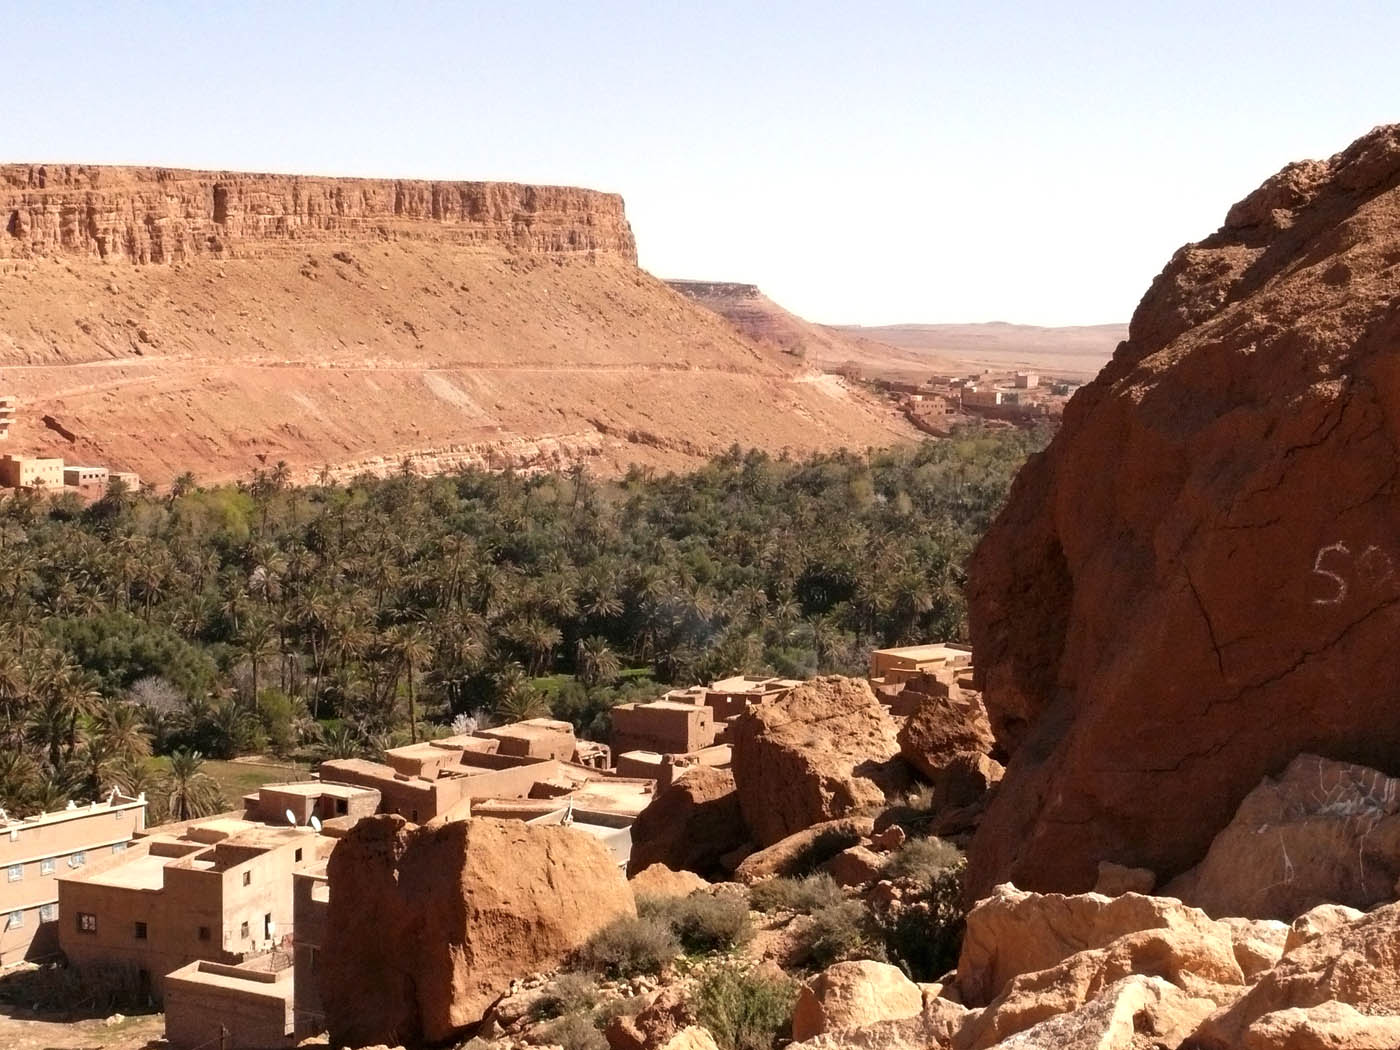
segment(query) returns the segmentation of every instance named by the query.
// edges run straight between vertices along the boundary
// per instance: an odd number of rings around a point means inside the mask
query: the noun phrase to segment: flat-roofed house
[[[28,959],[35,960],[54,956],[59,951],[59,876],[124,853],[135,835],[144,828],[146,805],[144,797],[132,798],[113,792],[105,801],[71,805],[65,809],[21,819],[4,818],[0,823],[0,918],[0,967]]]
[[[920,645],[873,650],[870,659],[870,677],[873,682],[892,685],[904,683],[918,675],[971,667],[973,654],[970,647],[954,643],[932,643]]]
[[[165,1039],[176,1050],[202,1050],[218,1046],[222,1050],[272,1050],[296,1045],[294,1014],[294,973],[291,965],[271,965],[269,956],[236,965],[199,960],[177,969],[164,977]]]
[[[132,968],[157,999],[163,995],[163,976],[196,960],[234,964],[277,948],[291,929],[293,902],[292,871],[326,857],[335,841],[304,827],[271,827],[232,817],[221,817],[185,829],[177,835],[152,834],[134,844],[122,860],[105,866],[67,873],[59,879],[59,945],[75,967],[121,966]]]
[[[499,742],[498,753],[502,755],[571,762],[577,749],[577,743],[573,727],[570,723],[546,718],[538,718],[478,731],[474,735]]]
[[[612,732],[610,743],[613,754],[618,755],[632,751],[651,751],[663,754],[683,754],[711,746],[715,742],[716,728],[712,709],[706,704],[664,699],[645,703],[621,704],[611,710]]]
[[[61,491],[64,483],[63,473],[64,463],[62,459],[7,454],[0,458],[0,485],[13,488],[36,489]]]

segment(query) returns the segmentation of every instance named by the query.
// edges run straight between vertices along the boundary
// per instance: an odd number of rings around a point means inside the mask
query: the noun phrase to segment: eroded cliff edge
[[[0,213],[4,218],[0,259],[64,254],[138,263],[175,263],[202,256],[221,258],[254,256],[323,241],[434,239],[453,243],[500,245],[527,252],[603,252],[636,262],[635,242],[619,195],[578,188],[510,183],[364,179],[81,165],[13,164],[0,166]]]

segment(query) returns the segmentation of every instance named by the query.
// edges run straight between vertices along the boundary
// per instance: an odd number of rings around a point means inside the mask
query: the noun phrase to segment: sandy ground
[[[141,1050],[167,1047],[164,1037],[164,1017],[162,1013],[128,1017],[117,1015],[112,1018],[63,1022],[16,1018],[0,1012],[0,1046],[10,1050],[86,1050],[98,1048],[105,1050]]]

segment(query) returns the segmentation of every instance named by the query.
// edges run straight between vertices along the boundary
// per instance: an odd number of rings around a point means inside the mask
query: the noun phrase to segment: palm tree
[[[103,706],[96,719],[95,736],[102,741],[107,751],[115,761],[122,762],[143,758],[151,753],[151,738],[144,728],[141,708],[128,702],[112,701]]]
[[[593,636],[579,640],[576,646],[576,665],[579,678],[585,686],[592,687],[601,683],[610,683],[616,678],[621,669],[621,663],[605,639],[599,636]]]
[[[548,706],[541,695],[532,688],[522,668],[517,664],[508,664],[496,677],[497,702],[494,713],[504,721],[513,722],[543,716],[549,714]]]
[[[342,722],[324,731],[322,736],[321,749],[327,759],[346,759],[360,757],[363,753],[363,746],[356,731],[348,723]]]
[[[416,744],[417,724],[417,715],[414,678],[416,665],[420,668],[432,658],[433,649],[421,626],[414,624],[405,624],[395,629],[391,637],[392,650],[405,668],[409,706],[410,740]]]
[[[262,661],[274,654],[275,628],[267,620],[259,618],[246,620],[239,640],[251,667],[251,687],[252,698],[255,703],[259,690],[259,671]]]
[[[170,766],[159,788],[170,818],[175,821],[183,821],[214,814],[222,809],[224,800],[217,782],[203,770],[204,759],[199,751],[176,750],[170,757]]]

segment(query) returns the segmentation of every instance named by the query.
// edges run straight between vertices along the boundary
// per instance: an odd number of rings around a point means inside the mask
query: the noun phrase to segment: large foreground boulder
[[[731,771],[696,765],[655,796],[633,825],[628,873],[633,876],[655,864],[662,864],[674,871],[691,871],[708,878],[723,876],[722,857],[742,846],[748,839]]]
[[[907,786],[908,770],[900,759],[894,720],[876,698],[866,681],[833,676],[811,680],[777,700],[749,708],[734,723],[732,766],[743,817],[759,847],[768,846],[806,827],[883,804],[888,794]]]
[[[871,960],[857,960],[834,964],[801,987],[792,1017],[792,1039],[799,1042],[835,1030],[867,1027],[881,1021],[899,1020],[920,1015],[923,1009],[923,992],[895,966]]]
[[[1400,870],[1400,782],[1368,767],[1300,754],[1277,780],[1268,777],[1246,797],[1230,823],[1216,836],[1202,862],[1166,887],[1165,892],[1216,916],[1257,916],[1289,921],[1320,904],[1334,903],[1362,909],[1393,899]]]
[[[1399,680],[1400,488],[1395,482],[1400,430],[1400,323],[1394,267],[1400,254],[1400,126],[1380,127],[1328,161],[1291,164],[1230,210],[1220,231],[1177,252],[1146,293],[1112,362],[1071,400],[1051,446],[1027,464],[969,565],[969,621],[980,688],[1008,768],[968,853],[970,900],[1006,880],[1033,890],[1075,892],[1092,887],[1100,860],[1149,869],[1168,880],[1197,862],[1249,792],[1305,752],[1400,773],[1400,719],[1394,718],[1394,683]]]
[[[952,690],[949,695],[925,695],[906,689],[902,697],[917,698],[917,703],[897,735],[901,754],[910,765],[927,779],[934,789],[933,805],[938,808],[965,806],[979,801],[1003,776],[1003,766],[992,757],[995,742],[985,710],[977,693]]]
[[[446,1040],[477,1021],[514,979],[556,965],[612,919],[636,913],[632,892],[606,848],[594,837],[568,828],[531,826],[522,822],[485,819],[415,826],[395,815],[363,819],[333,850],[328,865],[330,900],[320,973],[320,990],[332,1042],[338,1046],[407,1045]]]
[[[735,881],[750,884],[771,876],[793,876],[810,874],[815,867],[830,860],[843,851],[856,846],[873,831],[873,820],[868,817],[850,817],[820,823],[796,832],[765,848],[749,855],[739,864],[734,873]]]
[[[1253,1041],[1258,1048],[1279,1045],[1357,1048],[1374,1045],[1366,1042],[1302,1042],[1310,1029],[1347,1029],[1354,1018],[1347,1012],[1302,1016],[1292,1013],[1265,1024],[1261,1020],[1282,1011],[1312,1011],[1334,1000],[1372,1018],[1390,1018],[1385,1030],[1394,1034],[1400,1015],[1400,903],[1383,907],[1350,923],[1342,924],[1293,949],[1239,1000],[1207,1019],[1188,1044],[1197,1050],[1234,1050]],[[1264,1042],[1264,1034],[1270,1030],[1292,1031],[1293,1044]],[[1400,1046],[1398,1041],[1377,1046]]]

